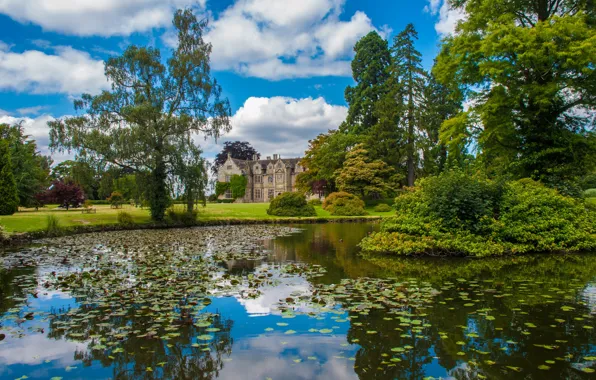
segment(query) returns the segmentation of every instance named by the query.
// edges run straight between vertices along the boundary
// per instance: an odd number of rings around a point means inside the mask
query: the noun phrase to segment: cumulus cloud
[[[440,36],[443,37],[454,34],[457,26],[458,22],[466,18],[465,12],[461,9],[451,7],[447,0],[428,0],[429,4],[424,7],[424,11],[434,16],[439,16],[435,24],[435,29]]]
[[[13,52],[0,42],[0,90],[8,90],[38,94],[56,93],[79,94],[83,92],[96,93],[109,87],[108,83],[104,74],[104,66],[103,61],[93,59],[88,53],[68,47],[61,46],[54,49],[54,55],[35,50],[25,51],[21,53]]]
[[[124,35],[129,35],[134,32],[140,32],[149,30],[155,27],[162,27],[170,25],[174,9],[195,6],[204,8],[206,0],[80,0],[75,1],[69,0],[1,0],[0,5],[0,12],[20,22],[30,22],[41,26],[45,30],[81,36],[99,35],[103,36]]]
[[[280,154],[284,157],[301,157],[308,146],[308,140],[314,138],[319,134],[338,127],[347,115],[347,107],[328,104],[323,97],[298,99],[285,97],[249,97],[242,107],[238,109],[231,119],[232,131],[220,140],[218,145],[202,142],[203,148],[207,155],[214,155],[220,151],[222,141],[248,141],[264,156],[275,154]]]
[[[274,80],[316,76],[351,76],[350,59],[353,55],[353,46],[360,38],[372,30],[377,30],[370,19],[365,13],[358,11],[347,22],[339,19],[345,0],[239,0],[223,12],[219,16],[211,25],[206,37],[213,45],[212,57],[213,67],[220,70],[233,70],[244,75]],[[165,38],[166,43],[176,43],[168,33]],[[388,29],[382,26],[380,33],[385,34]]]

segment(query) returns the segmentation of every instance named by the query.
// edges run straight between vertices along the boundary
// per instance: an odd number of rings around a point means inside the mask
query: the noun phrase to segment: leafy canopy
[[[235,142],[226,141],[221,152],[216,155],[212,169],[212,174],[216,176],[218,168],[222,166],[228,158],[228,153],[233,158],[243,160],[253,160],[253,156],[256,155],[258,160],[260,158],[260,154],[251,146],[249,142],[233,141]]]
[[[189,9],[176,11],[173,21],[178,36],[178,44],[164,64],[160,51],[151,47],[129,46],[121,56],[110,58],[105,65],[105,74],[112,87],[111,91],[105,91],[96,96],[86,94],[75,103],[76,110],[86,112],[82,116],[67,118],[49,123],[50,129],[51,147],[55,150],[75,150],[81,155],[100,159],[117,166],[151,174],[149,182],[151,214],[154,220],[163,220],[169,197],[166,180],[176,160],[181,138],[189,139],[198,133],[213,137],[230,130],[230,103],[221,96],[221,88],[210,72],[209,57],[212,46],[202,38],[207,22],[198,20]]]

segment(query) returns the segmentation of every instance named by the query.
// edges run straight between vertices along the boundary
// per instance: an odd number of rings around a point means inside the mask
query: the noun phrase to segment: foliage
[[[507,0],[450,0],[451,5],[465,11],[467,19],[459,24],[457,34],[446,39],[433,71],[440,82],[469,99],[470,108],[466,117],[456,116],[452,119],[459,122],[444,125],[442,139],[445,144],[462,144],[463,139],[478,146],[480,157],[491,175],[507,173],[519,178],[530,177],[567,192],[573,192],[570,183],[592,171],[596,163],[596,137],[593,131],[596,102],[596,66],[596,30],[594,26],[594,8],[591,1],[573,0],[513,1]]]
[[[390,253],[401,255],[426,254],[484,256],[538,252],[582,251],[596,249],[596,226],[593,221],[596,216],[596,211],[588,209],[583,202],[563,195],[538,182],[528,179],[498,183],[476,175],[465,175],[459,171],[449,171],[439,176],[419,180],[418,185],[397,198],[395,205],[397,215],[384,221],[381,232],[373,234],[362,241],[361,246],[369,252]]]
[[[119,191],[114,191],[107,200],[110,204],[111,206],[115,208],[119,208],[125,203],[125,199],[122,193],[118,192]]]
[[[46,216],[46,223],[45,232],[47,236],[59,236],[63,233],[63,229],[60,223],[58,218],[54,215],[50,214]]]
[[[361,143],[348,153],[341,169],[337,169],[336,176],[337,188],[342,191],[360,195],[363,198],[375,198],[384,197],[388,194],[391,194],[398,185],[399,179],[394,170],[381,160],[370,161],[368,157],[368,152]]]
[[[124,211],[120,211],[118,214],[118,223],[125,226],[131,226],[135,224],[133,218],[131,214]]]
[[[51,158],[40,155],[35,141],[25,134],[23,124],[21,123],[11,126],[4,124],[0,124],[0,139],[7,141],[9,146],[11,161],[11,168],[16,185],[19,199],[19,205],[23,207],[30,207],[35,206],[35,194],[39,192],[46,187],[49,182],[48,174],[50,170]]]
[[[100,183],[100,175],[90,163],[81,159],[79,160],[67,160],[60,163],[53,167],[51,175],[54,179],[66,181],[65,180],[72,181],[80,185],[83,189],[88,198],[96,199]]]
[[[180,139],[198,133],[216,137],[230,129],[229,117],[230,109],[229,102],[221,97],[221,86],[211,77],[209,61],[211,46],[202,39],[206,21],[198,21],[190,9],[176,11],[173,22],[178,38],[176,48],[167,54],[169,58],[163,64],[160,50],[152,47],[129,46],[121,56],[109,58],[105,64],[105,74],[113,89],[94,96],[86,94],[75,103],[75,109],[85,111],[83,116],[66,118],[48,123],[50,130],[51,147],[55,150],[76,150],[79,155],[99,159],[119,167],[148,174],[150,179],[147,183],[152,219],[159,221],[163,219],[170,198],[166,181],[179,152]]]
[[[593,189],[588,189],[583,192],[585,198],[596,198],[596,188],[591,188]]]
[[[272,200],[267,211],[267,215],[284,216],[303,216],[307,217],[312,216],[316,216],[316,212],[313,206],[308,204],[303,194],[296,192],[287,192],[279,195]]]
[[[38,194],[38,199],[41,204],[45,204],[56,203],[67,210],[72,207],[80,207],[85,200],[85,195],[81,187],[77,184],[71,181],[66,181],[54,180],[51,185],[50,188],[42,193]]]
[[[379,212],[388,212],[393,211],[392,207],[389,205],[384,203],[380,203],[374,207],[374,211]]]
[[[8,142],[4,140],[0,140],[0,215],[11,215],[18,211],[19,200],[17,188],[12,169],[12,162]]]
[[[177,152],[174,155],[174,174],[178,179],[177,183],[180,187],[179,192],[183,192],[186,201],[187,211],[192,212],[197,201],[201,201],[205,205],[206,201],[205,190],[208,184],[207,162],[200,156],[202,152],[199,148],[192,143],[192,139],[184,136],[179,139]]]
[[[394,37],[393,44],[391,48],[392,58],[392,63],[390,69],[391,74],[399,84],[398,99],[398,103],[401,104],[404,111],[402,124],[406,126],[406,136],[407,182],[409,186],[413,186],[415,178],[415,167],[418,161],[417,152],[415,141],[416,133],[416,127],[419,123],[419,119],[417,110],[417,106],[421,101],[420,96],[424,91],[425,83],[427,74],[422,67],[422,61],[421,54],[415,49],[414,42],[418,39],[418,35],[412,24],[408,24],[404,30]]]
[[[333,193],[326,197],[323,203],[323,209],[327,211],[332,215],[337,216],[360,216],[369,214],[364,209],[364,202],[355,195],[343,191]]]
[[[217,182],[215,188],[215,193],[218,197],[226,193],[226,191],[230,190],[231,189],[231,185],[230,182]]]
[[[351,64],[353,78],[356,83],[354,87],[348,86],[345,91],[345,98],[349,106],[347,118],[343,128],[356,135],[366,132],[369,128],[377,123],[377,118],[374,112],[374,105],[382,96],[386,89],[384,84],[389,78],[388,68],[390,63],[390,54],[387,41],[382,38],[376,31],[372,31],[359,40],[354,47],[355,56]]]
[[[170,221],[175,224],[181,224],[187,226],[191,226],[195,224],[197,219],[198,214],[197,210],[180,210],[173,208],[175,207],[170,207],[167,211],[167,216]]]
[[[307,202],[309,205],[316,206],[320,206],[322,205],[322,201],[319,199],[312,199]]]
[[[226,162],[229,153],[232,158],[243,160],[253,160],[253,156],[256,155],[259,160],[261,155],[251,146],[249,142],[233,141],[235,142],[226,141],[224,143],[222,151],[215,156],[214,164],[211,169],[214,176],[217,174],[218,168],[222,166]]]
[[[218,198],[217,194],[213,193],[215,194],[210,194],[207,198],[208,201],[211,202],[215,202],[219,199],[216,198]]]
[[[327,133],[318,135],[315,139],[309,141],[309,147],[305,153],[304,158],[300,161],[300,165],[307,169],[307,171],[297,174],[296,185],[299,190],[305,193],[317,194],[321,196],[333,192],[336,188],[336,171],[342,167],[348,152],[359,140],[358,136],[352,134],[348,134],[337,130],[331,130]]]
[[[233,199],[243,198],[246,192],[247,180],[246,176],[240,175],[232,175],[229,183],[232,196]]]

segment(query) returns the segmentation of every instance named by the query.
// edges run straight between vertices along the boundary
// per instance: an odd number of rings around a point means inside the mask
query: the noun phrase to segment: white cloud
[[[48,108],[48,106],[35,106],[31,107],[26,107],[17,109],[17,112],[21,115],[37,115],[41,113],[44,110]]]
[[[338,127],[345,118],[347,113],[347,107],[328,104],[322,97],[297,99],[285,97],[274,97],[270,98],[250,97],[231,119],[232,131],[217,142],[241,140],[250,142],[263,156],[275,154],[280,154],[284,157],[301,157],[308,146],[308,140],[314,138],[319,134]],[[207,155],[214,155],[221,150],[221,145],[211,145],[201,142]]]
[[[348,22],[339,19],[345,0],[239,0],[220,14],[219,18],[212,23],[206,37],[213,45],[212,58],[214,68],[220,70],[233,70],[244,75],[274,80],[289,78],[320,76],[351,76],[350,59],[353,55],[353,47],[357,40],[372,30],[376,30],[367,14],[357,11]],[[170,44],[176,43],[171,34],[166,34],[163,40]],[[387,29],[383,27],[380,33],[385,33]]]
[[[46,30],[81,36],[99,35],[103,36],[124,35],[129,35],[134,32],[146,31],[156,27],[162,27],[170,25],[174,9],[195,6],[205,7],[206,0],[80,0],[0,0],[0,12],[20,22],[29,22],[39,25]]]
[[[21,53],[12,52],[0,42],[0,90],[11,90],[19,92],[27,92],[35,94],[57,93],[78,94],[83,92],[96,93],[109,87],[104,72],[104,65],[102,61],[92,59],[88,53],[64,46],[55,48],[55,54],[48,54],[34,50],[25,51]]]
[[[435,24],[435,29],[440,36],[443,37],[454,34],[458,22],[465,19],[466,15],[463,9],[452,8],[447,0],[428,0],[429,4],[424,7],[424,11],[429,13],[434,16],[438,15],[438,19]]]

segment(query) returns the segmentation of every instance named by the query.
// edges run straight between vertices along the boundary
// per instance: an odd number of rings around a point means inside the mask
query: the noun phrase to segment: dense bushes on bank
[[[323,203],[323,208],[332,215],[337,216],[362,216],[368,214],[364,208],[364,203],[361,199],[354,195],[346,192],[335,192],[326,197]]]
[[[313,206],[307,203],[303,194],[297,193],[287,192],[279,195],[272,200],[267,211],[267,215],[284,216],[303,216],[305,217],[316,216],[316,212]]]
[[[384,221],[381,232],[375,233],[363,240],[360,245],[365,251],[403,255],[424,254],[443,255],[488,256],[537,252],[577,251],[596,249],[596,212],[589,208],[580,200],[565,196],[530,179],[506,182],[491,181],[478,175],[469,175],[460,171],[452,171],[438,176],[419,180],[418,185],[397,198],[395,205],[397,215]]]

